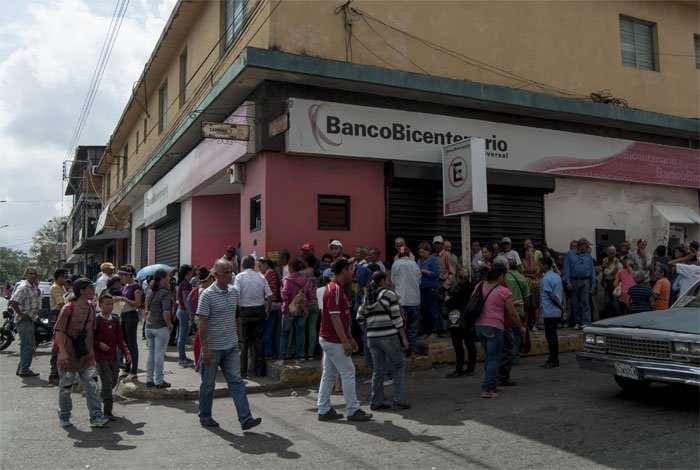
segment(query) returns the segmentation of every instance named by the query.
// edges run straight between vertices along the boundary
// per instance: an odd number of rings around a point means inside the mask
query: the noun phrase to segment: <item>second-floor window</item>
[[[188,78],[187,63],[188,58],[187,51],[186,47],[180,56],[180,64],[179,97],[179,104],[181,108],[184,105],[187,99],[187,82]]]
[[[122,174],[122,183],[125,182],[128,171],[128,163],[129,149],[128,144],[126,144],[123,151],[123,155]]]
[[[695,59],[695,65],[697,69],[700,69],[700,35],[695,34],[694,37]]]
[[[246,18],[247,0],[225,0],[224,7],[224,48],[228,48],[233,42],[235,38],[239,36],[243,29]]]
[[[159,120],[158,125],[159,133],[163,131],[167,126],[167,95],[168,97],[167,83],[160,88],[159,93]]]
[[[656,58],[655,41],[655,36],[656,24],[623,16],[620,16],[620,29],[622,64],[633,67],[651,70],[658,70]]]

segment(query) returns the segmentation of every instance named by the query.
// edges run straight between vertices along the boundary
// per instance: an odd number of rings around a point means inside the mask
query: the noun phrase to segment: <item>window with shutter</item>
[[[695,62],[696,68],[700,69],[700,35],[694,35],[695,58]]]
[[[247,8],[247,0],[225,0],[224,7],[224,48],[228,48],[233,43],[234,39],[240,35],[243,29],[246,20]]]
[[[652,70],[657,70],[655,44],[654,38],[656,25],[652,23],[634,19],[628,17],[620,16],[620,31],[622,63],[628,66]]]

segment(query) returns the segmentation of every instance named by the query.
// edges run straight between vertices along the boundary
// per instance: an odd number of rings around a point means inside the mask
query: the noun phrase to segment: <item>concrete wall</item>
[[[590,2],[561,0],[555,1],[384,1],[356,0],[351,5],[395,28],[450,49],[461,56],[451,57],[401,33],[371,20],[365,21],[359,16],[353,16],[352,62],[525,89],[536,92],[557,93],[513,78],[503,78],[504,70],[541,83],[565,89],[576,98],[588,99],[591,92],[608,89],[617,97],[626,99],[631,107],[686,117],[697,117],[699,108],[698,70],[695,66],[693,34],[700,34],[700,10],[683,2],[623,1]],[[287,52],[344,61],[348,61],[343,18],[334,12],[339,3],[323,1],[294,1],[282,3],[271,19],[270,47]],[[629,16],[657,24],[659,72],[624,66],[621,61],[619,15]]]
[[[192,202],[191,215],[191,258],[189,264],[211,267],[214,261],[223,255],[227,246],[232,245],[237,245],[240,239],[241,199],[240,194],[232,194],[228,195],[198,196],[190,198]]]
[[[298,256],[300,246],[306,242],[314,243],[318,257],[326,251],[328,242],[338,238],[344,245],[344,252],[352,253],[357,244],[384,247],[385,238],[384,166],[383,162],[299,156],[292,156],[281,153],[267,152],[246,163],[246,180],[241,197],[242,246],[244,254],[254,250],[259,254],[287,247],[294,256]],[[318,230],[318,194],[350,196],[351,230],[347,231]],[[253,232],[249,230],[249,199],[259,194],[262,200],[262,230]],[[253,240],[257,240],[257,245],[253,246]]]
[[[193,207],[192,198],[188,198],[180,201],[180,265],[187,264],[191,264],[193,246],[193,242],[192,238],[194,229],[192,221]]]
[[[595,229],[625,230],[628,241],[634,242],[640,238],[648,238],[652,245],[652,203],[675,203],[686,204],[697,212],[698,208],[698,189],[630,183],[609,182],[580,178],[556,177],[556,191],[545,196],[545,227],[546,239],[550,247],[559,250],[567,249],[571,240],[585,237],[591,241],[595,242]]]

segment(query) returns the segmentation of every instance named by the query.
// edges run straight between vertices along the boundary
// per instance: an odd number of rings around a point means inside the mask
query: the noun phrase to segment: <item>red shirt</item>
[[[104,318],[101,314],[97,314],[95,318],[96,329],[94,335],[94,355],[96,361],[117,361],[117,353],[116,348],[119,347],[122,351],[124,355],[129,355],[129,351],[123,339],[121,328],[120,324],[115,316],[109,319]],[[103,351],[100,347],[100,343],[104,343],[109,347],[109,351]]]
[[[326,286],[323,297],[323,303],[321,317],[320,337],[329,342],[340,344],[341,341],[336,332],[331,319],[332,315],[339,315],[343,329],[346,333],[346,336],[349,336],[350,315],[349,310],[349,302],[344,288],[336,283],[336,280],[333,280]]]

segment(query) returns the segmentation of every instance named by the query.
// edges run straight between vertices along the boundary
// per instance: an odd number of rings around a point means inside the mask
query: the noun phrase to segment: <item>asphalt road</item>
[[[57,389],[47,384],[49,349],[40,349],[33,368],[42,374],[39,379],[20,379],[14,375],[17,359],[17,343],[0,355],[0,468],[242,468],[413,468],[433,470],[451,468],[699,468],[698,390],[654,384],[644,396],[631,396],[618,389],[611,377],[577,369],[574,353],[561,356],[562,369],[546,370],[538,367],[543,358],[529,358],[513,372],[519,386],[508,389],[495,400],[480,399],[481,363],[476,377],[452,380],[444,379],[448,366],[408,374],[406,381],[406,399],[415,405],[408,411],[375,413],[375,421],[367,423],[317,422],[315,410],[316,390],[298,389],[249,396],[254,415],[263,417],[263,424],[252,432],[242,433],[230,399],[217,399],[214,403],[214,416],[223,426],[215,431],[198,426],[196,402],[120,400],[115,404],[115,414],[122,417],[105,429],[89,429],[85,401],[79,394],[74,394],[73,429],[60,429],[57,417]],[[358,396],[366,398],[370,386],[359,384]],[[342,397],[332,398],[342,413]]]

